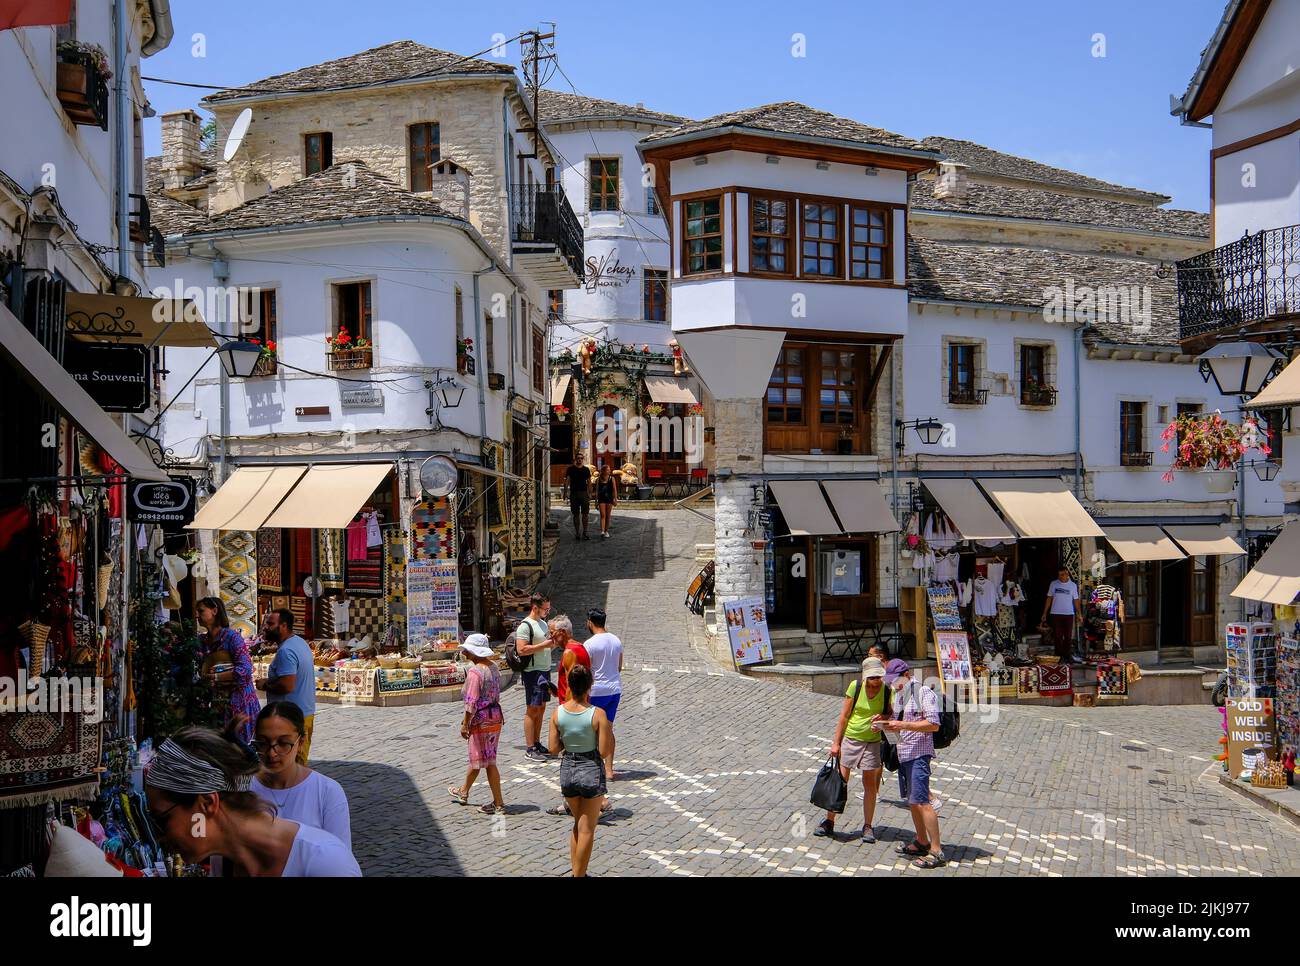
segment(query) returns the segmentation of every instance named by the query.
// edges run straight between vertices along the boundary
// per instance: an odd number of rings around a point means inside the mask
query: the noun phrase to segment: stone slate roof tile
[[[924,151],[932,149],[910,138],[795,102],[780,102],[723,114],[685,124],[649,135],[642,143],[649,143],[686,134],[733,126],[772,133],[839,140],[880,147]]]
[[[208,220],[206,213],[185,202],[168,197],[162,190],[161,158],[156,156],[145,159],[144,179],[146,200],[149,206],[151,222],[164,236],[187,233],[206,224]],[[188,182],[187,187],[196,185],[199,180],[212,178],[212,171]]]
[[[607,100],[583,96],[579,94],[541,89],[538,98],[538,112],[543,123],[570,120],[610,118],[626,118],[677,125],[687,122],[688,118],[650,110],[640,105],[629,105]]]

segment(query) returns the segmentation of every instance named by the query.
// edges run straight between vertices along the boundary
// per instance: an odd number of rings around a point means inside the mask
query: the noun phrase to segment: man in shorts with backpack
[[[931,802],[930,786],[931,764],[935,754],[935,736],[941,725],[940,698],[932,689],[914,681],[911,668],[905,660],[896,658],[890,661],[885,670],[885,684],[894,690],[891,696],[892,716],[874,719],[876,729],[896,736],[900,794],[907,801],[916,832],[915,840],[896,849],[899,854],[913,859],[912,866],[922,869],[936,869],[947,863],[942,851],[937,814]]]
[[[530,598],[530,611],[528,616],[519,622],[515,635],[515,651],[523,661],[522,673],[526,705],[524,720],[525,756],[534,761],[548,760],[549,754],[541,744],[540,737],[546,706],[550,698],[552,688],[550,677],[552,662],[552,649],[545,618],[550,609],[550,601],[544,594],[534,593]]]

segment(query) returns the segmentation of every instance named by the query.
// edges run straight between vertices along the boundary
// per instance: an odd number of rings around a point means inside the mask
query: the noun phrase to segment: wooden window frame
[[[617,156],[595,156],[588,158],[588,210],[592,212],[616,212],[621,210],[620,188],[622,175],[621,158]],[[608,170],[610,164],[614,169],[612,176]]]
[[[860,426],[861,414],[859,410],[863,388],[862,372],[864,367],[861,349],[827,345],[819,347],[816,365],[817,381],[814,388],[817,428],[824,429],[834,426],[838,431],[844,424],[838,416],[847,411],[851,418],[848,425],[855,430]],[[852,357],[849,373],[852,380],[846,384],[841,379],[832,384],[825,383],[824,376],[828,370],[840,374],[844,372],[840,356],[846,353]],[[821,418],[823,412],[828,410],[821,398],[824,391],[835,392],[835,405],[829,409],[837,418],[828,423]],[[839,397],[840,392],[849,392],[850,398],[846,409],[841,405]],[[831,367],[827,367],[824,356],[828,353],[834,354],[837,358]]]
[[[712,192],[701,196],[682,200],[680,266],[682,276],[700,276],[722,274],[725,268],[726,208],[722,192]],[[718,232],[705,232],[692,236],[688,234],[688,226],[692,219],[688,215],[689,206],[693,204],[706,204],[710,202],[717,202]],[[705,260],[705,266],[697,270],[690,269],[690,242],[695,241],[703,241],[714,237],[718,238],[719,246],[716,253],[706,252],[700,256]],[[708,267],[708,259],[716,255],[718,268]],[[710,216],[705,214],[694,220],[704,221]]]
[[[809,353],[813,346],[803,343],[782,345],[767,386],[764,391],[764,421],[766,426],[770,421],[770,408],[777,408],[783,410],[783,418],[774,424],[783,427],[808,427],[812,425],[809,415],[809,376],[811,369],[811,357]],[[789,421],[786,417],[792,407],[787,394],[792,389],[798,389],[800,396],[800,417],[798,421]],[[789,381],[788,376],[796,367],[786,361],[788,351],[797,351],[802,353],[802,360],[796,366],[801,381],[796,383]],[[779,388],[782,392],[782,401],[774,407],[767,393],[774,388]],[[783,379],[778,383],[774,382],[778,370],[782,370]]]
[[[850,202],[846,238],[848,258],[848,280],[858,282],[893,282],[893,209],[871,204],[857,204]],[[880,227],[884,234],[884,243],[876,244],[869,241],[859,243],[853,236],[857,229],[855,219],[857,212],[877,213],[882,216],[882,223]],[[881,253],[881,277],[873,278],[868,275],[860,278],[854,275],[854,267],[859,264],[870,267],[869,253],[871,249],[879,249]],[[855,256],[855,249],[860,247],[864,249],[864,254],[868,256],[860,259]],[[869,237],[873,227],[869,222],[865,227]]]
[[[548,290],[548,298],[547,321],[550,322],[560,321],[563,317],[564,299],[563,290]]]
[[[980,397],[978,384],[980,344],[971,342],[950,342],[947,346],[947,356],[946,363],[948,374],[948,384],[947,401],[949,405],[978,405]],[[958,377],[963,370],[961,363],[961,357],[969,352],[969,397],[961,391],[962,382]]]
[[[546,352],[544,331],[537,327],[530,327],[533,353],[532,358],[532,373],[533,389],[537,392],[543,392],[545,388],[544,377]]]
[[[846,280],[844,271],[845,217],[845,203],[841,201],[819,201],[800,197],[799,202],[799,254],[798,273],[800,278]],[[805,258],[812,258],[819,263],[828,259],[820,253],[823,245],[831,245],[833,252],[833,272],[808,271],[805,265]],[[820,235],[811,238],[808,233],[809,225],[835,225],[838,234],[834,241],[829,241]],[[818,245],[818,255],[810,256],[805,255],[805,247],[809,244]],[[819,216],[813,220],[808,217],[808,207],[817,207]],[[823,218],[824,209],[835,211],[835,217],[832,221]]]
[[[432,176],[431,167],[440,160],[440,121],[423,121],[407,125],[408,182],[412,192],[418,193],[432,190]],[[417,149],[414,135],[416,131],[426,129],[431,135],[428,142]],[[423,172],[417,176],[417,172]]]
[[[1121,465],[1145,465],[1142,461],[1144,457],[1149,458],[1150,454],[1146,449],[1146,430],[1147,402],[1140,400],[1120,400],[1119,447]],[[1138,420],[1136,428],[1136,449],[1129,446],[1129,429],[1135,416]],[[1136,407],[1135,411],[1129,407]]]
[[[495,365],[495,337],[492,312],[484,310],[484,317],[485,330],[484,339],[484,362],[488,374],[496,372]]]
[[[303,137],[304,176],[310,176],[333,166],[332,147],[332,132],[328,131],[306,132]],[[318,139],[319,147],[317,152],[312,151],[312,139]],[[314,155],[319,155],[319,164],[313,171],[312,162]]]
[[[799,242],[795,237],[794,226],[802,211],[802,205],[796,197],[776,192],[749,193],[749,274],[789,279],[796,275],[796,266],[792,260],[799,257],[798,250]],[[786,231],[782,233],[756,230],[755,206],[757,202],[766,202],[769,212],[773,201],[786,204]],[[755,243],[756,239],[781,240],[785,245],[784,254],[786,270],[757,269]],[[762,256],[771,258],[771,249]],[[773,216],[764,214],[770,220]]]
[[[368,279],[354,281],[333,283],[335,308],[332,334],[338,335],[339,327],[343,324],[344,306],[347,301],[344,297],[344,290],[356,287],[356,322],[348,327],[354,345],[358,339],[368,339],[373,347],[374,342],[373,329],[373,281]]]
[[[644,321],[668,322],[668,293],[669,283],[667,270],[647,267],[643,269],[642,299],[643,315]],[[654,297],[656,288],[660,289],[658,298]],[[660,316],[653,315],[657,308],[661,312]]]
[[[242,333],[240,337],[244,339],[256,339],[264,343],[278,341],[277,334],[277,290],[273,288],[264,288],[259,286],[247,288],[243,290],[245,316],[249,318],[253,318],[253,299],[256,294],[258,315],[255,317],[260,320],[259,327],[255,330]]]

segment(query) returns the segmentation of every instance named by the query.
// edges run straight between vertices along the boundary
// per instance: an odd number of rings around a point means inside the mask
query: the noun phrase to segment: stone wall
[[[761,481],[757,478],[735,475],[761,472],[763,444],[762,401],[757,399],[722,399],[714,401],[715,442],[714,446],[715,472],[720,473],[715,483],[715,598],[720,601],[747,596],[764,596],[763,551],[754,549],[751,542],[762,539],[762,533],[749,531],[749,515],[753,505],[753,486]]]

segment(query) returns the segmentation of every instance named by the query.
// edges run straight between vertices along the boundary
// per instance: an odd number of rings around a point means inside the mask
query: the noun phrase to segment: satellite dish
[[[252,121],[252,108],[245,108],[239,115],[232,126],[225,142],[223,153],[223,159],[227,162],[231,161],[238,151]]]
[[[426,459],[419,469],[419,476],[422,489],[429,497],[440,498],[448,496],[455,491],[458,479],[458,468],[451,458],[440,454]]]

